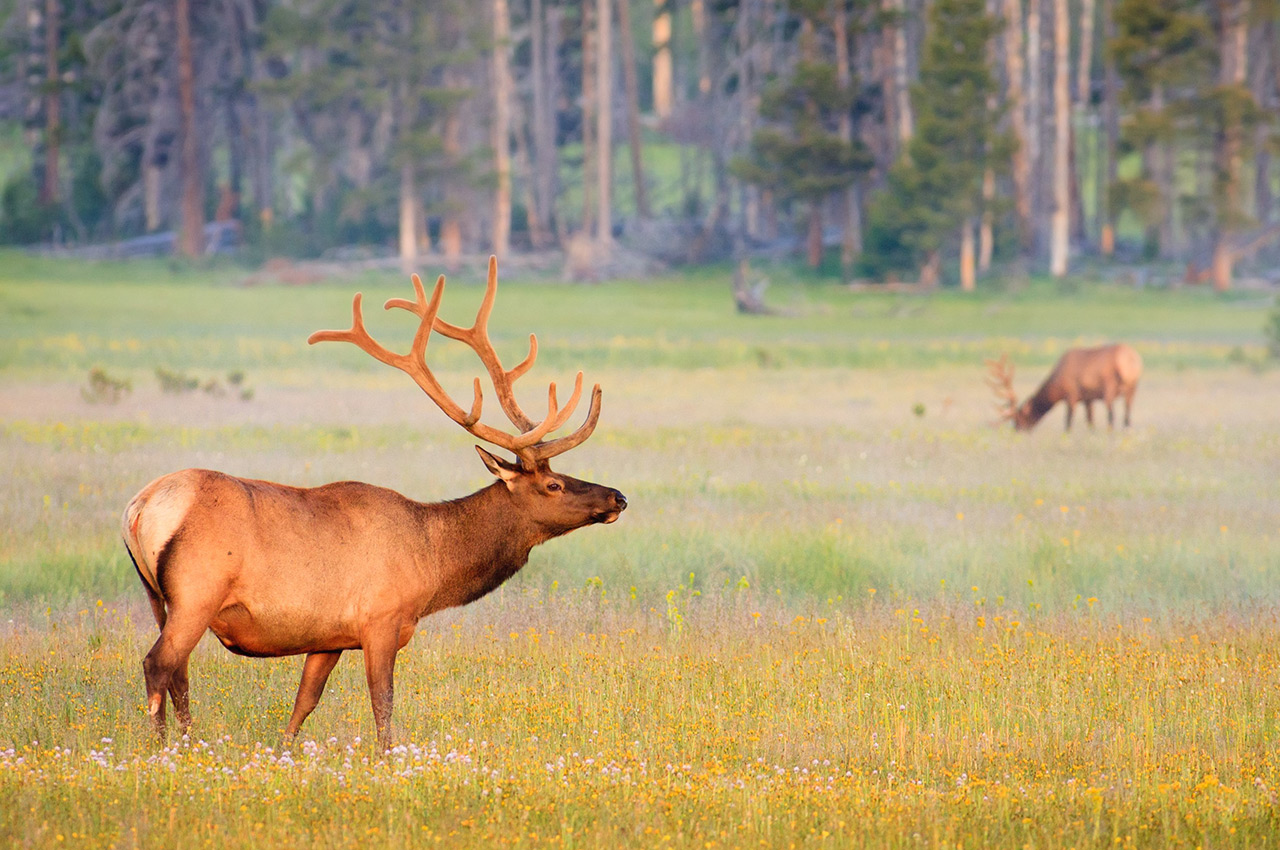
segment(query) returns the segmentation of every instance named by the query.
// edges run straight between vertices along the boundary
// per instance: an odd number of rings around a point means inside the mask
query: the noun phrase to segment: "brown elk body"
[[[987,361],[991,374],[988,383],[1002,400],[1001,409],[1002,418],[1011,420],[1017,430],[1031,430],[1059,401],[1066,404],[1065,429],[1070,430],[1075,406],[1083,402],[1088,425],[1094,426],[1092,402],[1101,401],[1107,406],[1108,427],[1114,427],[1114,403],[1119,397],[1125,401],[1123,425],[1130,426],[1132,401],[1143,369],[1141,357],[1133,348],[1124,344],[1114,344],[1091,348],[1073,348],[1063,354],[1052,371],[1035,393],[1020,405],[1012,387],[1013,368],[1004,356],[998,361]]]
[[[586,421],[573,434],[554,440],[542,439],[565,422],[580,398],[582,376],[579,372],[572,400],[561,410],[551,383],[547,417],[539,423],[528,418],[515,402],[510,384],[531,366],[537,350],[532,336],[530,356],[513,370],[504,370],[488,342],[486,325],[496,288],[496,265],[491,258],[488,289],[474,327],[465,330],[436,318],[445,279],[441,276],[429,303],[415,275],[416,302],[394,299],[386,305],[414,311],[421,320],[410,354],[400,356],[384,349],[365,333],[357,294],[351,331],[318,331],[309,341],[350,341],[383,362],[405,370],[447,414],[474,435],[517,454],[515,464],[475,447],[498,481],[464,498],[436,503],[420,503],[388,489],[349,480],[307,489],[191,468],[153,480],[129,502],[123,516],[123,535],[162,632],[143,662],[150,713],[162,738],[165,732],[165,694],[169,695],[183,732],[190,725],[188,658],[207,628],[233,653],[262,657],[306,654],[301,681],[285,735],[292,738],[319,700],[328,677],[344,650],[362,649],[378,739],[385,746],[390,735],[395,657],[425,615],[479,598],[503,583],[526,563],[533,546],[589,524],[614,522],[627,505],[620,491],[553,472],[547,461],[587,439],[599,418],[601,392],[596,385]],[[516,436],[480,423],[480,379],[470,413],[464,413],[440,388],[424,363],[425,344],[433,330],[475,348],[492,378],[503,410],[522,433]]]

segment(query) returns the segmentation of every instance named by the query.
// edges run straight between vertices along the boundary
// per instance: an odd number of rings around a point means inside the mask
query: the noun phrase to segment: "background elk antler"
[[[1000,418],[995,425],[1013,418],[1017,405],[1017,395],[1013,388],[1014,367],[1009,363],[1007,354],[1002,354],[999,360],[985,360],[989,373],[986,382],[1000,400],[996,404],[997,410],[1000,414]]]
[[[388,299],[383,309],[400,308],[416,314],[421,321],[408,354],[394,354],[371,338],[363,324],[361,294],[354,295],[352,328],[346,331],[323,330],[312,333],[307,342],[343,341],[352,343],[376,359],[408,373],[447,416],[478,438],[514,453],[527,470],[582,443],[592,434],[600,415],[601,392],[599,384],[594,385],[587,418],[577,430],[565,437],[543,442],[543,438],[563,426],[580,403],[584,373],[577,372],[573,393],[564,408],[559,407],[555,382],[549,383],[547,415],[536,423],[522,409],[514,396],[513,383],[532,368],[538,352],[536,336],[531,333],[529,355],[510,370],[504,368],[489,338],[487,324],[496,298],[497,278],[496,257],[490,257],[486,291],[472,327],[465,328],[446,322],[438,317],[446,277],[440,274],[429,301],[418,274],[412,276],[416,300]],[[424,362],[431,331],[465,343],[476,353],[488,372],[502,410],[521,433],[516,436],[480,422],[483,401],[480,378],[474,378],[472,407],[466,413],[444,390]]]

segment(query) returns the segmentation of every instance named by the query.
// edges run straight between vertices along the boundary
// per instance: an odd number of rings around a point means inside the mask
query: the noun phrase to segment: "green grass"
[[[631,505],[617,524],[580,531],[537,548],[527,568],[489,598],[425,620],[397,664],[396,750],[376,751],[359,653],[343,660],[296,747],[280,747],[300,660],[239,659],[207,639],[192,657],[194,736],[160,749],[143,719],[140,663],[155,630],[118,534],[119,515],[129,497],[154,476],[192,465],[308,486],[353,477],[429,500],[456,497],[488,483],[467,438],[401,375],[344,346],[305,346],[310,330],[346,326],[352,289],[364,288],[373,333],[407,346],[408,314],[382,315],[377,304],[410,291],[400,274],[375,274],[309,287],[240,287],[241,270],[55,262],[0,258],[0,842],[21,846],[510,845],[525,846],[1264,846],[1277,834],[1280,566],[1280,432],[1274,420],[1280,373],[1261,362],[1265,305],[1258,296],[1116,289],[1081,280],[1070,294],[1042,280],[1021,291],[911,297],[850,292],[786,267],[771,268],[769,298],[790,315],[755,319],[734,314],[723,268],[592,287],[521,277],[504,282],[492,324],[502,355],[518,359],[526,332],[537,330],[543,354],[524,382],[531,408],[549,379],[565,383],[578,367],[606,390],[599,430],[556,468],[623,489]],[[981,359],[1010,350],[1024,395],[1067,345],[1114,338],[1134,343],[1148,363],[1130,430],[1062,433],[1057,411],[1028,436],[995,429]],[[161,393],[157,366],[208,379],[243,370],[254,396]],[[462,395],[477,366],[442,339],[429,352],[447,388]],[[134,385],[119,404],[90,404],[79,393],[94,365]],[[466,322],[479,298],[479,269],[454,275],[443,313]]]

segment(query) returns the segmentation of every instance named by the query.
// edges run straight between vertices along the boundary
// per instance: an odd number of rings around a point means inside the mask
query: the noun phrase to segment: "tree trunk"
[[[654,49],[652,66],[653,110],[658,119],[667,119],[671,114],[674,97],[673,63],[672,56],[672,21],[671,6],[676,0],[654,0],[654,13],[652,27],[652,44]]]
[[[651,218],[642,159],[642,135],[639,117],[639,95],[635,52],[630,14],[630,0],[617,0],[619,37],[622,57],[628,131],[628,140],[632,170],[637,215],[643,219]]]
[[[1029,161],[1030,151],[1024,97],[1024,87],[1022,0],[1004,0],[1005,18],[1005,56],[1010,120],[1015,144],[1012,160],[1012,174],[1016,217],[1020,242],[1024,251],[1029,251],[1033,245],[1034,233],[1030,183],[1031,175]]]
[[[1098,219],[1100,224],[1100,251],[1105,258],[1114,256],[1116,219],[1110,193],[1117,182],[1119,129],[1118,112],[1119,79],[1115,61],[1110,50],[1104,50],[1104,83],[1102,109],[1102,124],[1099,141],[1100,160],[1097,170],[1097,200],[1099,207]],[[1109,44],[1117,37],[1113,10],[1114,0],[1102,0],[1101,14],[1104,42]]]
[[[446,268],[451,271],[457,270],[461,264],[462,244],[462,224],[457,207],[452,205],[445,210],[442,217],[439,242],[444,258]],[[461,118],[455,105],[443,120],[442,144],[447,162],[457,162],[462,155],[461,132]],[[445,82],[447,87],[453,83],[452,74],[446,71]],[[449,189],[457,189],[456,185],[449,185]]]
[[[1062,278],[1067,274],[1070,238],[1070,156],[1071,136],[1069,70],[1069,21],[1067,0],[1054,0],[1054,18],[1055,69],[1053,85],[1055,140],[1053,170],[1054,207],[1051,221],[1050,270],[1053,277]]]
[[[539,66],[542,70],[536,78],[534,105],[536,191],[544,220],[555,235],[557,242],[563,243],[566,235],[563,230],[563,222],[556,204],[559,191],[559,154],[556,144],[556,105],[560,89],[560,78],[558,60],[564,12],[557,5],[545,8],[545,52]],[[541,7],[543,0],[533,0]]]
[[[510,41],[510,22],[507,0],[492,0],[493,27],[492,80],[494,101],[492,127],[492,138],[496,184],[493,200],[492,251],[501,259],[509,252],[512,205],[510,142],[511,128],[511,80],[509,63]]]
[[[195,98],[194,63],[189,0],[176,0],[175,10],[178,63],[178,80],[182,138],[180,161],[182,177],[181,228],[179,250],[187,258],[197,258],[204,254],[203,174],[200,169],[199,145]]]
[[[823,227],[822,204],[821,200],[815,199],[810,201],[807,241],[807,261],[810,268],[816,269],[821,266],[823,254]]]
[[[596,159],[597,173],[597,242],[605,246],[612,242],[612,122],[613,115],[612,104],[613,85],[612,64],[612,0],[597,0],[597,30],[596,93],[598,98]]]
[[[978,255],[977,264],[979,273],[985,273],[990,270],[994,251],[994,236],[993,231],[995,192],[996,185],[994,169],[989,166],[984,170],[982,188],[982,211],[978,245]]]
[[[972,292],[976,289],[974,224],[971,218],[966,217],[962,222],[961,231],[960,264],[960,281],[962,290],[966,292]]]
[[[61,194],[59,187],[59,169],[61,126],[61,95],[60,72],[58,60],[59,37],[61,24],[59,0],[46,0],[44,20],[45,34],[45,63],[46,67],[45,84],[45,165],[39,200],[43,205],[53,205],[59,202]]]
[[[582,233],[588,239],[593,235],[595,220],[595,181],[597,174],[595,159],[597,154],[595,142],[596,125],[595,110],[597,106],[596,81],[596,50],[595,13],[597,0],[584,0],[581,6],[581,33],[582,47],[581,84],[582,188]]]
[[[1218,135],[1215,153],[1215,170],[1219,176],[1221,191],[1212,257],[1212,280],[1215,291],[1223,292],[1231,287],[1234,260],[1231,245],[1236,219],[1241,216],[1241,156],[1243,128],[1237,115],[1228,115]],[[1248,35],[1246,14],[1247,0],[1225,0],[1221,7],[1220,64],[1219,84],[1223,87],[1242,87],[1247,77],[1246,50]]]
[[[1076,215],[1076,236],[1082,238],[1091,232],[1085,221],[1084,203],[1085,184],[1079,168],[1079,159],[1085,155],[1078,143],[1080,138],[1080,129],[1085,127],[1092,100],[1092,66],[1094,43],[1095,0],[1082,0],[1079,21],[1079,46],[1074,127],[1072,138],[1072,185]],[[1095,217],[1100,208],[1095,199],[1094,209]]]
[[[419,224],[417,220],[418,205],[414,167],[411,162],[404,162],[400,170],[399,203],[399,223],[398,244],[402,270],[407,274],[414,270],[418,257],[418,234]]]
[[[892,27],[893,71],[894,69],[894,93],[898,123],[898,139],[901,149],[905,149],[914,132],[914,121],[910,100],[907,45],[905,26],[905,0],[888,0],[896,19]]]
[[[941,253],[937,249],[928,252],[920,271],[918,284],[921,288],[934,289],[940,284]]]
[[[741,64],[738,78],[739,82],[736,93],[738,112],[739,145],[744,148],[749,146],[754,133],[756,120],[754,100],[754,76],[755,70],[752,53],[753,0],[742,0],[739,6],[738,18],[736,23],[738,50],[738,60]],[[749,183],[740,182],[740,192],[743,230],[748,237],[756,236],[760,229],[759,188]]]
[[[849,188],[838,194],[838,201],[840,209],[841,239],[841,250],[840,259],[842,279],[847,280],[851,277],[853,264],[860,247],[860,235],[857,231],[858,213],[855,209],[856,197],[852,183]],[[838,85],[846,91],[852,86],[852,75],[850,65],[848,24],[845,4],[841,2],[836,4],[833,16],[833,31]],[[847,145],[852,144],[854,136],[851,110],[843,110],[839,118],[838,132],[841,141]]]
[[[1029,202],[1032,242],[1038,253],[1043,245],[1042,237],[1043,191],[1042,183],[1043,175],[1042,159],[1043,97],[1042,43],[1043,33],[1041,10],[1042,0],[1029,0],[1027,11],[1027,32],[1026,41],[1027,63],[1027,150]]]

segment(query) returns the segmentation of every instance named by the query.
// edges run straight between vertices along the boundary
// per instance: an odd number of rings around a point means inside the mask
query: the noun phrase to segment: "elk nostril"
[[[627,500],[624,494],[615,490],[613,494],[615,502],[619,510],[625,509],[627,506]]]

